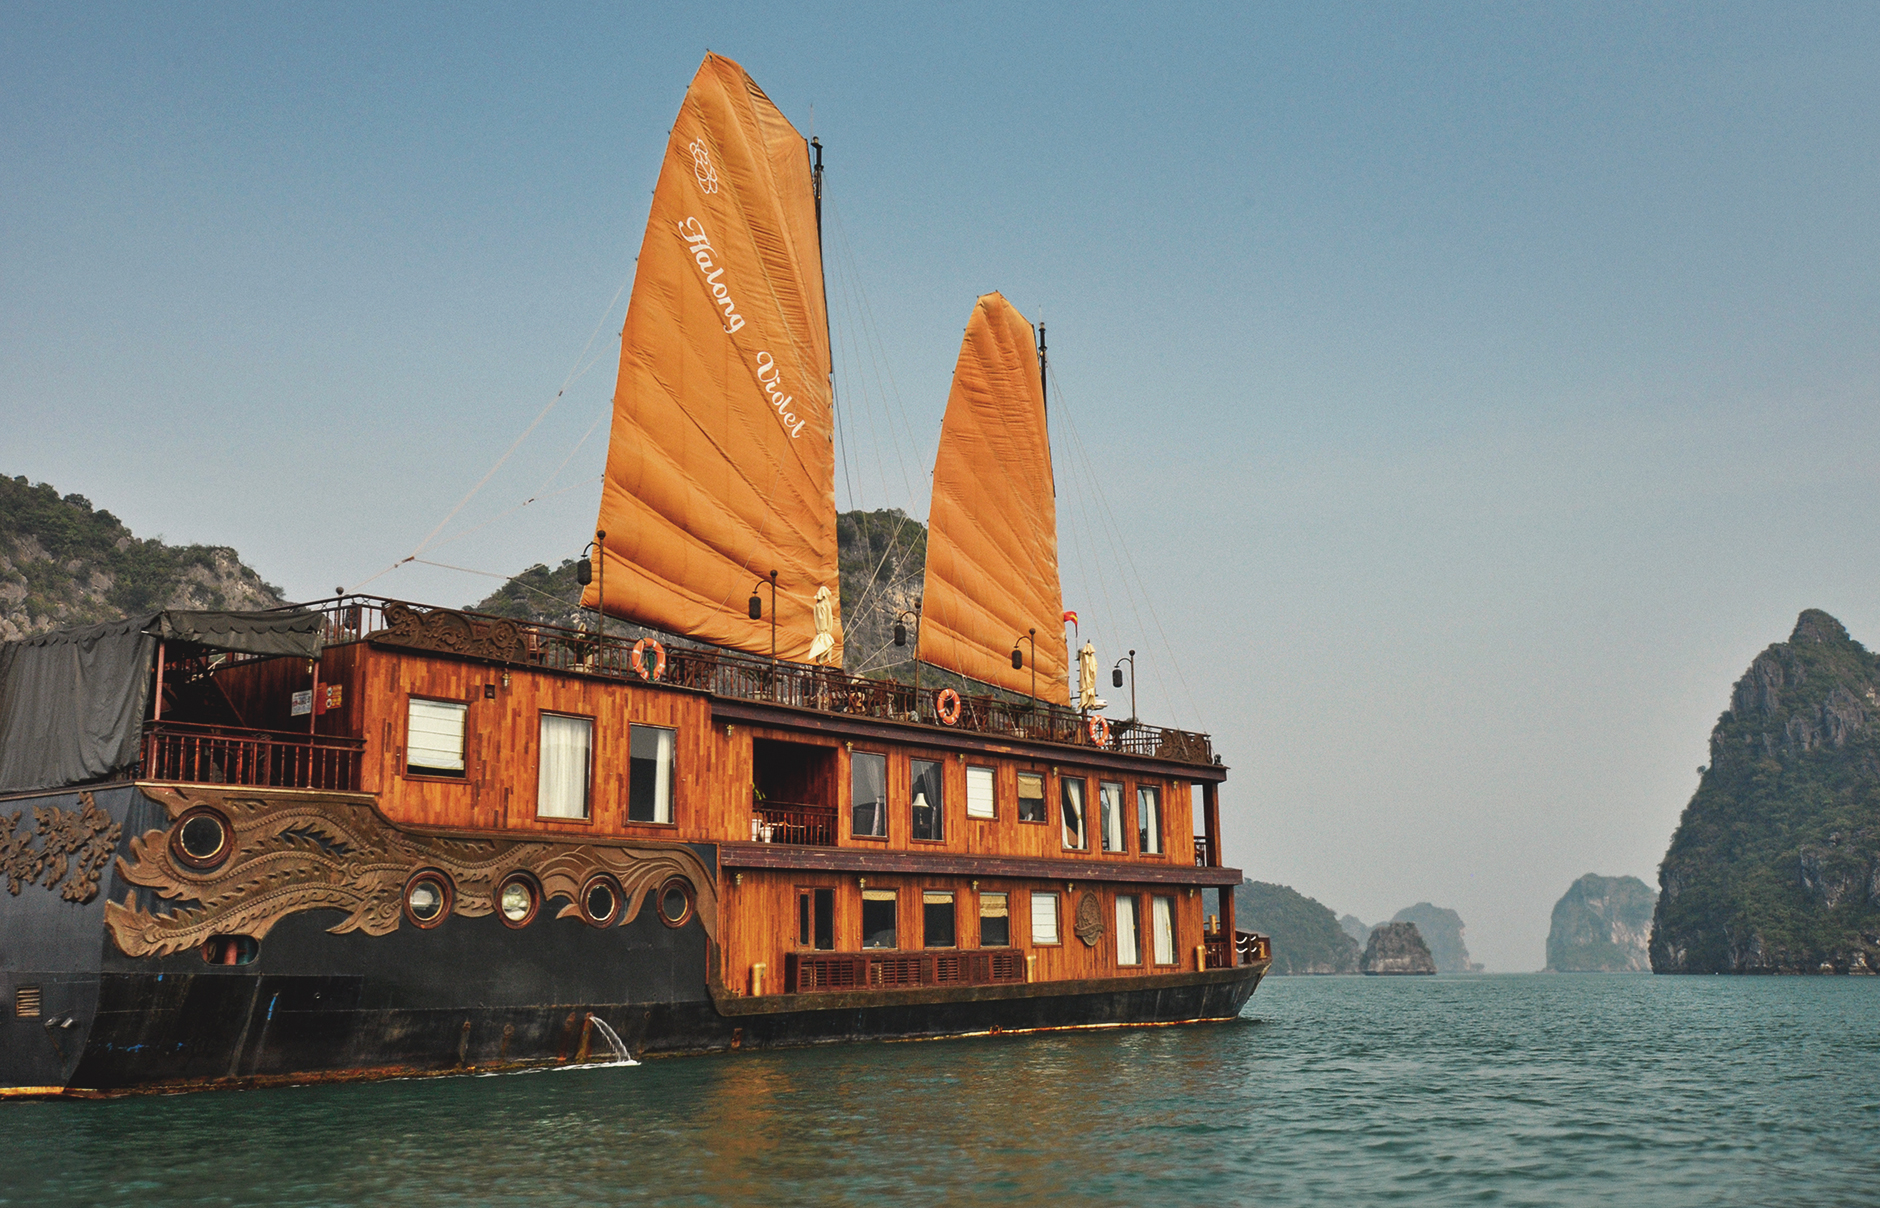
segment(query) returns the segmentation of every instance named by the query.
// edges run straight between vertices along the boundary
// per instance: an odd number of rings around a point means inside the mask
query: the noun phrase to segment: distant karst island
[[[1285,975],[1359,974],[1375,928],[1366,926],[1353,915],[1336,916],[1330,908],[1288,886],[1247,880],[1235,892],[1236,925],[1267,934],[1273,941],[1273,973]],[[1431,959],[1429,972],[1480,973],[1484,966],[1471,961],[1463,936],[1465,926],[1456,911],[1421,902],[1397,912],[1390,924],[1410,924],[1416,934],[1415,947]],[[1389,954],[1408,947],[1400,932],[1384,946]]]
[[[1545,972],[1650,972],[1649,943],[1656,893],[1636,876],[1607,877],[1589,873],[1576,880],[1553,909],[1546,949]]]

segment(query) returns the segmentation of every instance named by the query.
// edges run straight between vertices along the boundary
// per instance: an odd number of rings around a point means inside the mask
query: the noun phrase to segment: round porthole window
[[[171,830],[170,851],[177,862],[189,868],[206,871],[218,867],[228,859],[233,847],[233,831],[229,823],[219,812],[205,808],[197,808],[184,814]]]
[[[613,922],[619,913],[622,897],[618,883],[609,874],[598,874],[587,881],[582,890],[581,902],[583,915],[587,922],[597,927],[606,926]]]
[[[540,896],[533,879],[525,874],[513,874],[502,883],[497,896],[498,914],[507,926],[518,928],[528,925],[534,918],[539,907]]]
[[[658,898],[658,913],[661,921],[670,927],[681,927],[690,919],[693,908],[693,899],[689,883],[681,878],[672,878],[661,887]]]
[[[453,894],[448,878],[441,873],[428,870],[417,874],[407,883],[404,899],[404,911],[407,918],[419,928],[430,928],[439,925],[448,915],[451,909]]]

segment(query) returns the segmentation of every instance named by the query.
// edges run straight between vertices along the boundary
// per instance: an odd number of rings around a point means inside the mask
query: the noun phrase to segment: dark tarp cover
[[[0,793],[52,788],[95,781],[130,768],[138,760],[142,726],[147,715],[157,639],[246,653],[317,657],[321,648],[320,616],[309,612],[248,613],[171,611],[43,634],[0,645]]]

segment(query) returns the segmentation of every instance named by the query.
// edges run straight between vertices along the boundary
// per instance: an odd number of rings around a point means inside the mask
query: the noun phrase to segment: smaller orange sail
[[[928,664],[1015,692],[1058,701],[1066,699],[1069,683],[1058,560],[1053,475],[1035,333],[1030,323],[999,293],[980,296],[965,331],[944,419],[935,467],[918,654]],[[1015,644],[1025,653],[1025,669],[1013,670],[1010,656]]]

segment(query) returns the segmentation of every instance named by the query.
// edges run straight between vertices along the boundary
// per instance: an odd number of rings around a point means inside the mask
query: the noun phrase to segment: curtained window
[[[887,837],[886,801],[886,759],[884,755],[856,751],[851,756],[852,835],[862,837]]]
[[[1138,819],[1139,851],[1143,854],[1159,854],[1163,851],[1159,787],[1143,785],[1138,787]]]
[[[1108,852],[1124,852],[1123,785],[1118,782],[1101,782],[1099,790],[1101,850]]]
[[[540,817],[584,819],[588,818],[593,719],[544,713],[540,718],[540,751],[537,812]]]
[[[938,761],[910,760],[911,788],[911,836],[914,840],[943,840],[943,765]]]
[[[1141,965],[1139,938],[1138,898],[1131,895],[1118,895],[1115,900],[1117,958],[1119,965]]]
[[[413,698],[408,701],[408,721],[406,747],[407,774],[461,777],[465,775],[465,760],[464,756],[467,707],[464,703],[427,700]]]
[[[1066,777],[1060,780],[1062,807],[1063,844],[1066,849],[1083,850],[1087,844],[1085,829],[1085,803],[1086,781],[1081,778]]]
[[[1174,932],[1174,899],[1167,896],[1156,896],[1152,901],[1153,960],[1156,965],[1172,965],[1177,963],[1177,948]]]
[[[635,725],[630,727],[628,797],[628,821],[668,824],[673,821],[672,791],[675,732],[664,728]]]
[[[1044,778],[1040,773],[1017,773],[1018,819],[1022,822],[1049,823],[1045,797]]]
[[[968,817],[990,819],[995,816],[994,801],[994,769],[987,767],[968,766],[966,770],[966,813]]]
[[[980,947],[1002,947],[1011,945],[1008,894],[1001,892],[979,894]]]
[[[1030,901],[1031,929],[1031,940],[1034,945],[1055,945],[1059,943],[1059,925],[1058,894],[1046,892],[1033,892]]]
[[[862,894],[862,920],[863,948],[897,948],[897,891],[865,889]]]
[[[923,916],[923,946],[930,948],[948,948],[956,946],[956,930],[955,897],[951,892],[927,890],[922,892]]]

